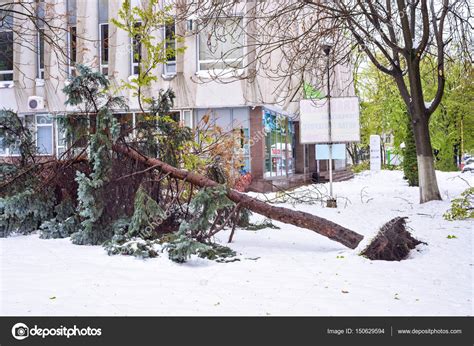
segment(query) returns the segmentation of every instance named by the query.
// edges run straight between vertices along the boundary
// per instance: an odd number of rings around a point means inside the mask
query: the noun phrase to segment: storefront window
[[[288,119],[288,117],[266,110],[263,111],[263,120],[266,133],[265,142],[265,177],[274,177],[287,176],[294,173],[295,143],[296,142],[294,126],[294,122]]]

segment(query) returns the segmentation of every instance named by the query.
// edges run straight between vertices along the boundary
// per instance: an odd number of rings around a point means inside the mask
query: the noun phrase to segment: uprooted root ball
[[[406,229],[406,217],[396,217],[383,225],[379,232],[369,245],[360,254],[372,260],[401,261],[407,258],[411,250],[421,243],[426,244],[414,238]]]

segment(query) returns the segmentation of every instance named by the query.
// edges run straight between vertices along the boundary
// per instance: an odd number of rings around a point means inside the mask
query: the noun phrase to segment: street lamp
[[[324,44],[322,47],[323,51],[326,56],[327,60],[327,92],[328,114],[328,137],[329,141],[328,145],[329,149],[329,175],[330,189],[329,198],[327,201],[327,207],[332,208],[337,208],[337,200],[333,196],[333,185],[332,162],[332,136],[331,113],[331,100],[330,77],[330,55],[332,48],[332,44]]]

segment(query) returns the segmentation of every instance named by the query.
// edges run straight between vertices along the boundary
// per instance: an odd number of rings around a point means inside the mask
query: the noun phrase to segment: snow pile
[[[231,247],[240,254],[241,261],[223,264],[196,258],[182,265],[171,262],[165,254],[155,259],[144,260],[123,256],[108,256],[102,247],[72,245],[68,239],[44,240],[35,235],[12,237],[0,240],[0,315],[473,315],[472,295],[473,279],[473,221],[446,221],[441,217],[449,207],[449,202],[469,186],[459,176],[474,186],[474,175],[436,172],[443,200],[418,205],[419,190],[407,186],[400,171],[362,172],[352,180],[333,184],[338,199],[339,209],[329,209],[320,204],[284,204],[289,207],[316,214],[341,224],[365,236],[358,249],[352,250],[310,231],[275,222],[282,229],[267,229],[256,231],[237,230]],[[411,233],[429,246],[418,246],[409,259],[401,262],[370,261],[358,255],[385,222],[396,216],[407,216]],[[224,244],[228,236],[227,231],[218,235]],[[256,215],[253,221],[263,220]]]

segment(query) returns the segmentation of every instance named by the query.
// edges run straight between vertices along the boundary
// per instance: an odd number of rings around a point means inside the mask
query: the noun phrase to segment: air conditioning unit
[[[46,107],[45,106],[44,98],[40,96],[30,96],[28,99],[28,109],[32,111],[42,110]]]

